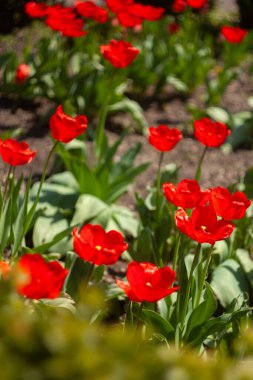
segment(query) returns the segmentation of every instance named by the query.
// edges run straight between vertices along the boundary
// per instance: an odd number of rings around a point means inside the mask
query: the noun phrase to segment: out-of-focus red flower
[[[165,11],[162,7],[155,7],[148,5],[144,5],[137,2],[136,3],[132,0],[107,0],[106,3],[109,9],[116,14],[120,24],[125,27],[129,28],[133,28],[138,25],[142,24],[144,20],[153,21],[157,20],[161,18]]]
[[[128,5],[134,3],[134,0],[106,0],[106,4],[110,11],[114,13],[117,13],[125,10]]]
[[[39,3],[39,4],[33,1],[32,1],[25,3],[25,11],[30,17],[37,18],[41,18],[45,16],[46,16],[48,7],[43,3]]]
[[[57,261],[46,262],[40,254],[36,253],[34,254],[24,254],[20,259],[18,263],[18,277],[16,281],[16,287],[19,294],[23,295],[28,298],[33,299],[49,298],[52,299],[58,297],[62,288],[66,277],[69,272],[61,266]]]
[[[165,11],[165,9],[161,7],[156,7],[148,5],[144,5],[139,3],[134,3],[127,6],[126,11],[132,15],[149,21],[155,21],[161,18]]]
[[[135,58],[138,55],[139,51],[138,49],[134,47],[129,43],[123,40],[118,41],[114,40],[111,40],[109,44],[110,45],[102,45],[100,46],[100,50],[105,59],[109,61],[114,67],[119,68],[124,68],[128,66]]]
[[[248,31],[244,29],[238,27],[228,26],[223,26],[221,29],[221,33],[228,42],[232,44],[236,44],[242,42],[243,38],[244,39],[248,33]]]
[[[182,232],[187,235],[193,240],[197,241],[200,243],[208,243],[214,245],[216,241],[223,240],[230,236],[234,229],[234,225],[228,221],[224,220],[218,220],[216,214],[214,210],[211,206],[198,206],[193,210],[191,218],[188,216],[184,209],[179,209],[175,215],[175,220],[177,228]]]
[[[2,158],[3,161],[13,166],[17,166],[26,164],[31,162],[35,156],[36,155],[36,151],[34,151],[30,150],[28,144],[25,142],[19,142],[16,140],[10,138],[3,141],[0,138],[0,154]]]
[[[203,5],[206,5],[208,0],[187,0],[188,5],[193,8],[199,9],[203,7],[205,6]]]
[[[187,7],[187,3],[186,0],[174,0],[172,5],[172,9],[175,13],[179,13],[183,12],[186,8]]]
[[[120,255],[128,248],[128,244],[124,240],[122,234],[117,231],[113,230],[106,233],[104,229],[98,225],[94,225],[88,224],[83,227],[79,234],[77,227],[73,231],[73,241],[74,251],[83,259],[96,265],[109,265],[114,264],[118,260]]]
[[[162,152],[168,151],[174,148],[174,147],[182,138],[182,133],[176,128],[170,128],[169,126],[165,125],[160,125],[156,128],[152,126],[150,127],[149,128],[149,143],[158,150]]]
[[[5,261],[0,261],[0,276],[4,278],[4,279],[8,278],[9,275],[11,271],[11,267],[10,264]]]
[[[84,1],[77,0],[75,4],[76,9],[77,11],[82,17],[86,18],[90,18],[100,23],[104,23],[107,21],[108,17],[108,12],[103,8],[98,6],[91,1],[87,1],[83,2]]]
[[[195,138],[199,140],[202,144],[207,146],[210,147],[218,147],[223,144],[231,132],[230,131],[225,124],[218,122],[213,121],[207,118],[203,118],[200,120],[198,120],[194,122],[194,134]]]
[[[133,15],[127,12],[119,12],[117,15],[117,19],[120,25],[125,27],[128,28],[133,28],[137,26],[137,25],[141,25],[143,21],[143,19]]]
[[[54,6],[48,7],[47,14],[46,23],[52,30],[59,31],[62,35],[70,37],[80,37],[88,33],[83,30],[84,22],[81,18],[78,18],[74,8],[72,7],[64,7],[60,5],[56,5]]]
[[[186,209],[187,208],[193,208],[197,206],[204,205],[209,201],[210,197],[210,190],[201,190],[201,189],[197,181],[192,179],[184,179],[176,186],[171,183],[163,183],[163,191],[165,196],[168,201],[172,203],[176,206]]]
[[[238,191],[232,194],[231,194],[227,188],[218,187],[211,190],[210,203],[214,209],[217,215],[227,220],[234,220],[243,218],[245,214],[247,209],[251,204],[251,202],[244,193]]]
[[[180,25],[178,23],[174,22],[170,23],[168,26],[168,30],[170,34],[176,34],[180,29]]]
[[[161,299],[165,297],[178,290],[180,287],[171,287],[176,278],[176,274],[170,267],[159,268],[152,263],[147,263],[145,262],[141,263],[135,262],[131,262],[128,266],[126,274],[127,278],[129,284],[123,282],[117,279],[116,282],[119,287],[123,290],[131,301],[138,302],[146,301],[149,302],[156,302]]]
[[[81,116],[71,117],[64,113],[61,106],[62,105],[58,106],[54,115],[50,119],[49,126],[51,130],[52,137],[58,141],[65,143],[67,143],[83,133],[87,129],[87,125],[88,121],[86,117],[82,115]]]
[[[16,71],[16,83],[18,84],[22,84],[26,81],[30,74],[31,69],[30,68],[27,64],[24,63],[19,65]]]

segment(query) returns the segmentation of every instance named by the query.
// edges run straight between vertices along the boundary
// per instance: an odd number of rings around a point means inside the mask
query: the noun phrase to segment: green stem
[[[181,239],[181,233],[179,233],[178,236],[175,249],[173,259],[173,264],[172,269],[175,271],[177,267],[177,265],[179,254],[179,250]],[[183,257],[182,258],[183,260]]]
[[[91,264],[89,270],[85,279],[84,285],[83,287],[84,291],[88,286],[94,270],[95,265],[93,264]]]
[[[199,181],[201,176],[201,170],[204,158],[208,149],[208,146],[205,146],[205,147],[200,158],[196,171],[195,178],[196,181]]]
[[[10,164],[9,168],[5,183],[3,194],[2,200],[1,211],[1,215],[3,210],[3,209],[5,201],[6,201],[7,195],[9,184],[10,179],[12,171],[14,171],[15,167],[11,165]]]
[[[144,306],[144,301],[142,301],[140,305],[138,313],[136,319],[136,324],[135,333],[137,332],[139,328],[141,323],[140,318],[141,313]]]
[[[97,130],[96,133],[96,150],[99,161],[101,160],[103,142],[105,133],[105,126],[106,120],[108,113],[108,109],[110,101],[114,88],[113,89],[113,84],[114,78],[116,71],[114,70],[108,82],[107,96],[105,98],[104,104],[103,104],[99,113],[98,124]]]
[[[59,141],[55,141],[55,142],[47,158],[43,171],[41,178],[39,187],[33,205],[28,214],[25,226],[25,231],[27,232],[30,226],[30,224],[31,222],[38,203],[42,187],[46,176],[49,163],[52,156],[56,148],[59,143]]]
[[[181,316],[181,322],[184,323],[184,318],[185,320],[188,305],[190,296],[190,289],[191,291],[193,273],[198,263],[199,259],[199,255],[201,247],[201,245],[202,244],[198,243],[197,249],[193,260],[189,276],[186,290],[183,308]]]
[[[194,307],[195,305],[195,308],[199,305],[203,289],[205,281],[206,275],[207,277],[208,270],[211,260],[212,257],[213,245],[210,251],[206,260],[205,266],[203,271],[203,275],[201,281],[198,291],[198,293],[196,301]]]
[[[164,152],[161,152],[159,157],[159,161],[157,173],[157,191],[158,195],[160,193],[161,179],[161,169],[164,156]]]

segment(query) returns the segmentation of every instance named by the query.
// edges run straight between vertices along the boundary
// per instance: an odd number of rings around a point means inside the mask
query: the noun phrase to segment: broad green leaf
[[[67,220],[57,211],[54,215],[50,216],[45,216],[39,217],[35,224],[33,232],[33,243],[35,247],[38,246],[43,248],[46,245],[51,245],[48,248],[50,252],[58,252],[65,253],[72,248],[72,245],[68,238],[69,234],[65,232],[69,230],[69,224]],[[56,238],[56,243],[52,246],[51,243]],[[65,237],[59,240],[59,236],[62,237],[62,232]]]
[[[143,309],[140,315],[140,319],[151,326],[155,331],[156,333],[160,333],[161,334],[165,337],[167,338],[174,329],[170,323],[159,314],[152,310],[147,309]]]
[[[224,308],[228,308],[231,303],[235,300],[238,300],[238,307],[242,301],[243,294],[249,291],[249,289],[246,276],[242,270],[238,262],[233,259],[228,259],[225,261],[214,270],[211,283],[211,287],[219,300],[221,304]]]
[[[192,347],[196,347],[202,344],[205,339],[209,336],[213,334],[218,334],[223,335],[221,333],[229,329],[229,325],[230,323],[238,320],[248,314],[251,310],[250,308],[244,308],[239,310],[232,313],[227,313],[220,316],[216,318],[214,318],[208,321],[201,326],[197,327],[197,329],[196,334],[191,334],[193,335],[193,339],[190,343],[190,339],[189,342],[189,346]]]
[[[84,194],[79,196],[78,200],[75,206],[75,212],[72,219],[71,224],[72,225],[77,224],[81,224],[86,223],[94,218],[103,211],[107,209],[108,205],[93,195]]]
[[[196,327],[203,324],[205,322],[209,320],[213,315],[217,307],[217,302],[215,298],[214,294],[210,286],[206,281],[205,286],[206,286],[204,296],[204,301],[193,310],[188,320],[185,336],[188,337],[192,330]]]
[[[222,108],[218,107],[208,107],[206,111],[207,115],[216,121],[224,123],[229,123],[230,119],[230,115],[227,111]]]
[[[249,252],[244,249],[237,249],[236,252],[236,256],[244,272],[245,272],[250,283],[252,288],[253,288],[253,261],[251,257],[250,256]]]

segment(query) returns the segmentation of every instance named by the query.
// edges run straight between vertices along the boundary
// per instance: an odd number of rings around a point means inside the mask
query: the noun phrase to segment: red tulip
[[[176,128],[170,128],[169,126],[165,125],[161,125],[157,127],[149,127],[149,143],[153,146],[158,150],[162,152],[168,151],[172,150],[177,143],[182,139],[182,135],[180,131]]]
[[[174,0],[172,6],[172,10],[176,13],[180,13],[182,12],[186,9],[187,5],[186,0]]]
[[[187,2],[190,7],[198,9],[203,7],[207,2],[207,0],[187,0]]]
[[[83,2],[79,0],[75,3],[75,6],[77,11],[82,17],[86,18],[90,18],[100,23],[104,23],[108,20],[108,15],[107,11],[103,8],[98,6],[91,1],[87,1]]]
[[[176,277],[176,273],[172,269],[168,267],[160,268],[151,263],[143,263],[133,262],[128,265],[126,274],[129,284],[123,282],[117,279],[116,282],[119,287],[123,290],[131,301],[138,302],[146,301],[149,302],[155,302],[165,297],[178,290],[180,287],[171,287]]]
[[[164,9],[160,7],[154,7],[149,5],[145,5],[138,3],[136,3],[132,0],[107,0],[106,2],[108,7],[112,12],[116,13],[119,23],[123,26],[129,28],[133,28],[138,25],[141,25],[144,20],[153,21],[160,19],[164,13]]]
[[[169,24],[168,29],[169,33],[172,34],[176,34],[180,29],[180,25],[178,23],[174,22],[173,22]]]
[[[137,26],[142,24],[143,20],[142,18],[135,16],[127,12],[119,12],[117,15],[117,19],[120,25],[127,28],[133,28]]]
[[[163,183],[163,190],[164,194],[168,201],[174,204],[175,206],[185,208],[183,209],[189,208],[193,208],[200,205],[205,205],[209,201],[210,195],[210,190],[201,190],[201,189],[197,181],[189,179],[185,179],[180,182],[176,187],[171,183]]]
[[[224,37],[229,43],[236,44],[242,42],[242,41],[246,36],[248,33],[248,31],[244,29],[238,27],[228,26],[224,26],[221,28],[221,32]]]
[[[100,50],[105,59],[107,59],[114,67],[119,68],[124,68],[128,66],[135,58],[138,54],[139,50],[134,47],[129,43],[125,41],[121,40],[120,41],[112,40],[111,41],[108,45],[101,45]]]
[[[51,130],[52,137],[55,139],[64,143],[67,143],[83,133],[87,129],[87,125],[88,121],[86,117],[82,115],[83,116],[77,116],[73,118],[64,113],[60,104],[57,109],[55,113],[50,119],[49,125]]]
[[[125,10],[128,5],[134,3],[134,0],[106,0],[106,4],[108,8],[109,8],[111,12],[116,13],[120,12]]]
[[[234,229],[234,225],[228,221],[222,220],[218,220],[215,212],[211,206],[199,206],[194,209],[190,218],[185,211],[186,210],[180,209],[175,213],[175,220],[177,228],[182,232],[187,235],[193,240],[197,241],[200,243],[208,243],[214,245],[216,241],[223,240],[230,236]]]
[[[56,5],[54,6],[48,7],[47,14],[46,23],[52,30],[59,31],[62,35],[70,37],[80,37],[88,33],[83,30],[84,23],[82,19],[78,18],[74,8],[72,7],[64,7],[60,5]]]
[[[43,3],[39,3],[39,4],[33,1],[32,1],[25,3],[25,11],[30,17],[37,18],[41,18],[45,16],[46,16],[48,7]]]
[[[81,258],[96,265],[109,265],[114,264],[118,260],[120,255],[128,248],[128,244],[124,240],[122,234],[117,231],[113,230],[106,233],[104,229],[100,225],[96,225],[86,224],[81,230],[79,235],[77,227],[73,230],[73,234],[74,240],[73,239],[74,250]]]
[[[223,144],[231,132],[230,131],[225,124],[219,122],[215,122],[207,118],[203,118],[200,120],[198,120],[194,122],[194,134],[195,138],[199,140],[202,144],[207,146],[210,147],[218,147]]]
[[[24,254],[20,259],[18,263],[18,277],[16,285],[17,290],[20,294],[32,299],[50,298],[51,299],[58,297],[62,288],[66,277],[69,272],[61,266],[57,261],[46,262],[40,254],[36,253],[37,254]]]
[[[244,193],[238,191],[233,194],[231,194],[226,188],[218,187],[211,190],[210,202],[215,211],[217,215],[227,220],[231,220],[239,219],[243,218],[245,214],[247,209],[251,204],[251,202]]]
[[[149,5],[145,5],[138,3],[134,3],[127,6],[126,11],[132,15],[144,19],[142,20],[155,21],[161,18],[165,11],[165,9],[161,7],[156,7]]]
[[[27,64],[23,63],[18,66],[16,73],[16,83],[18,84],[22,84],[26,81],[30,74],[30,68]]]
[[[26,164],[31,162],[35,156],[36,155],[36,151],[34,151],[30,150],[28,144],[25,142],[18,142],[17,140],[11,139],[7,139],[3,141],[0,138],[0,154],[2,158],[3,161],[13,166],[17,166]]]

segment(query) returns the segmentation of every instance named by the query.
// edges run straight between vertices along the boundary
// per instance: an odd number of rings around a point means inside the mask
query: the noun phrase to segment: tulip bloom
[[[138,25],[142,24],[144,20],[153,21],[160,19],[165,12],[164,8],[160,7],[156,7],[149,5],[145,5],[138,3],[136,3],[132,0],[106,0],[106,3],[109,9],[116,14],[118,20],[121,25],[128,28],[133,28]]]
[[[219,122],[215,122],[211,120],[208,118],[203,118],[200,120],[198,120],[194,122],[194,137],[198,140],[204,145],[208,147],[218,147],[224,143],[231,132],[230,131],[225,124]]]
[[[84,22],[81,18],[77,18],[77,15],[73,7],[64,7],[60,5],[56,5],[54,6],[48,7],[47,14],[46,23],[52,30],[59,31],[62,35],[70,37],[79,37],[83,36],[88,33],[83,30]]]
[[[102,45],[100,46],[100,50],[105,59],[109,61],[114,67],[119,68],[124,68],[128,66],[135,58],[138,54],[139,50],[134,47],[129,43],[123,40],[118,41],[114,40],[111,40],[109,44],[110,45]]]
[[[222,220],[218,220],[216,214],[214,210],[211,206],[198,206],[193,210],[191,218],[188,216],[184,209],[179,209],[175,215],[175,222],[178,229],[182,232],[187,235],[192,239],[200,243],[208,243],[214,245],[216,241],[223,240],[229,237],[232,233],[234,229],[234,225],[228,221]]]
[[[103,8],[98,6],[91,1],[87,1],[83,2],[78,0],[75,4],[75,7],[77,11],[82,17],[86,18],[90,18],[100,23],[104,23],[107,21],[108,17],[108,12]]]
[[[211,190],[210,203],[214,209],[217,215],[227,220],[231,220],[240,219],[244,217],[247,209],[251,204],[251,202],[244,193],[238,191],[233,194],[231,194],[226,188],[218,187]]]
[[[106,233],[104,229],[100,225],[96,225],[86,224],[81,230],[79,235],[77,227],[73,231],[73,241],[74,251],[83,259],[96,265],[110,265],[116,263],[122,253],[128,248],[128,244],[124,240],[122,234],[117,231],[113,230]]]
[[[17,290],[20,294],[26,296],[27,298],[34,299],[48,298],[52,299],[58,297],[63,286],[66,277],[69,272],[61,266],[57,261],[46,262],[40,254],[36,253],[37,254],[24,254],[20,259],[18,263],[18,276],[16,284]]]
[[[163,191],[165,196],[167,200],[175,205],[175,206],[185,208],[183,209],[189,208],[193,208],[200,205],[205,205],[209,201],[210,195],[210,190],[201,190],[200,186],[196,180],[186,179],[180,182],[176,187],[171,183],[163,183]]]
[[[187,0],[188,5],[193,8],[199,9],[203,7],[207,2],[207,0]]]
[[[149,127],[149,142],[153,147],[159,151],[164,152],[172,150],[177,143],[182,139],[182,135],[180,131],[176,128],[170,128],[169,126],[165,125],[161,125],[157,127]]]
[[[182,12],[186,9],[187,5],[187,4],[186,0],[174,0],[172,6],[172,8],[173,12],[177,13],[181,13]]]
[[[30,68],[27,64],[23,63],[18,66],[16,73],[16,83],[18,84],[22,84],[26,81],[30,74]]]
[[[243,41],[243,40],[246,36],[248,33],[248,31],[244,29],[238,27],[228,26],[223,26],[221,29],[221,33],[226,40],[230,43],[233,44],[237,44]]]
[[[180,25],[178,23],[174,22],[170,23],[168,26],[168,30],[170,34],[176,34],[180,29]]]
[[[176,278],[176,274],[170,267],[159,268],[152,263],[143,263],[133,262],[128,265],[126,274],[127,278],[129,284],[123,282],[117,279],[116,282],[119,287],[123,290],[131,301],[137,302],[141,302],[145,301],[150,302],[156,302],[161,299],[165,297],[178,290],[180,287],[171,287]]]
[[[39,3],[39,4],[33,1],[30,1],[25,4],[25,11],[30,17],[37,18],[41,18],[45,16],[46,16],[48,7],[43,3]]]
[[[35,156],[36,155],[36,151],[34,151],[30,150],[28,144],[25,142],[18,142],[17,140],[11,139],[7,139],[3,141],[0,138],[0,154],[2,158],[3,161],[13,166],[17,166],[26,164],[31,162]]]
[[[87,125],[88,121],[86,117],[82,115],[81,116],[77,116],[73,118],[64,113],[61,106],[62,105],[58,106],[54,115],[50,119],[49,126],[51,130],[52,137],[58,141],[65,143],[67,143],[83,133],[87,129]]]

